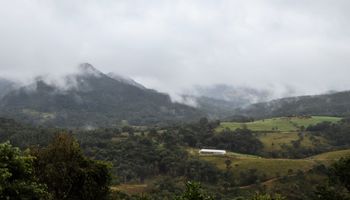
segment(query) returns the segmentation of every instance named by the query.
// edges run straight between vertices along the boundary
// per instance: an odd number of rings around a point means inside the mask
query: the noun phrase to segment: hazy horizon
[[[300,2],[290,1],[236,1],[222,0],[216,1],[202,0],[186,1],[182,0],[176,1],[165,0],[141,1],[131,0],[107,1],[43,1],[37,0],[24,2],[17,0],[0,2],[0,77],[13,78],[24,80],[35,76],[48,74],[59,75],[73,72],[79,63],[88,62],[104,73],[113,72],[132,78],[149,88],[169,93],[174,97],[196,86],[210,87],[219,84],[273,91],[275,97],[309,94],[318,94],[333,90],[350,90],[350,84],[348,80],[350,48],[350,15],[347,10],[350,1],[306,1]]]

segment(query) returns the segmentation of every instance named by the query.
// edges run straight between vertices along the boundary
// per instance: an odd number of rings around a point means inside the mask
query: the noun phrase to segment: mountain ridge
[[[346,116],[350,115],[350,91],[342,91],[340,92],[335,92],[330,94],[310,95],[306,95],[302,96],[277,99],[271,101],[254,104],[251,105],[246,108],[240,108],[235,110],[234,114],[238,114],[257,118],[276,117],[298,115],[318,115],[341,116]]]

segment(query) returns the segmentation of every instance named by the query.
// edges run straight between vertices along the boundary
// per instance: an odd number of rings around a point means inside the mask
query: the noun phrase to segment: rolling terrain
[[[231,163],[230,173],[235,177],[239,178],[242,173],[247,175],[250,171],[254,171],[255,175],[259,176],[262,185],[267,185],[271,187],[278,181],[284,177],[294,176],[299,172],[307,173],[308,171],[321,164],[328,166],[341,158],[350,156],[350,149],[346,150],[333,151],[316,155],[314,156],[303,159],[272,159],[259,157],[259,156],[229,152],[225,156],[216,155],[218,156],[210,155],[198,155],[198,149],[189,149],[188,151],[192,156],[212,164],[222,171],[224,172],[227,170],[225,162],[230,159]],[[123,184],[112,187],[112,190],[124,192],[131,195],[146,193],[151,190],[154,185],[155,180],[161,177],[147,180],[144,184],[135,183]],[[241,190],[254,188],[255,184],[246,185],[242,184],[240,188]]]
[[[229,170],[235,175],[233,176],[239,177],[240,173],[249,172],[249,170],[256,170],[257,175],[262,177],[265,181],[276,178],[289,175],[295,173],[299,170],[306,172],[311,169],[317,165],[322,164],[328,165],[341,158],[341,157],[345,157],[350,156],[350,150],[331,151],[331,152],[324,153],[303,159],[279,159],[265,158],[257,156],[252,155],[240,154],[232,152],[228,152],[226,156],[199,155],[197,150],[192,150],[191,154],[200,158],[213,164],[222,170],[226,170],[226,166],[225,161],[230,159],[232,163],[232,168]]]
[[[329,143],[327,139],[304,130],[308,126],[317,124],[323,122],[338,123],[342,118],[324,116],[314,116],[310,117],[290,117],[272,118],[244,123],[224,122],[217,128],[213,134],[217,134],[226,129],[248,128],[254,130],[254,134],[262,143],[264,147],[261,153],[266,152],[279,152],[290,151],[294,148],[302,148],[311,149],[322,146],[333,150],[329,150],[323,153],[318,153],[302,158],[293,158],[283,157],[275,158],[250,154],[246,154],[228,151],[226,155],[201,155],[198,153],[199,149],[195,148],[184,147],[192,158],[201,160],[211,164],[223,173],[229,172],[234,178],[239,189],[246,192],[253,192],[257,190],[258,185],[266,187],[270,191],[274,191],[275,187],[284,186],[283,180],[294,181],[299,180],[301,175],[310,181],[322,181],[326,179],[326,174],[315,174],[315,170],[321,166],[327,167],[341,158],[350,156],[350,149],[335,150]],[[142,184],[128,183],[113,187],[114,190],[124,192],[130,194],[138,194],[149,191],[160,177],[153,179],[148,179]],[[300,140],[300,146],[293,148],[293,142]],[[215,190],[215,187],[209,184],[207,187]],[[250,179],[254,180],[253,182],[245,181]]]
[[[253,132],[241,129],[234,131],[226,131],[226,127],[237,128],[236,124],[211,122],[202,119],[196,123],[168,127],[126,126],[115,128],[104,128],[91,130],[81,129],[70,129],[71,133],[79,142],[85,154],[94,159],[107,161],[112,165],[113,183],[110,187],[113,193],[123,192],[127,195],[161,195],[173,195],[184,188],[184,184],[189,180],[200,181],[205,189],[214,194],[224,195],[228,199],[239,195],[250,196],[262,188],[285,195],[291,195],[294,191],[288,191],[290,185],[296,185],[303,181],[324,181],[328,176],[323,170],[342,157],[350,156],[349,146],[334,146],[327,137],[316,132],[301,130],[302,126],[306,127],[326,121],[341,125],[348,122],[335,117],[322,116],[314,116],[312,117],[289,117],[266,119],[247,123],[242,127],[256,128]],[[59,129],[22,125],[13,120],[1,119],[0,124],[1,140],[11,142],[24,149],[34,145],[45,145],[49,142],[51,137],[65,129]],[[203,147],[207,140],[213,147],[228,144],[234,144],[238,146],[227,146],[238,150],[225,149],[228,153],[224,155],[199,155],[198,150]],[[242,142],[236,143],[231,138],[229,134],[237,135],[233,139],[252,141],[247,143]],[[297,158],[293,151],[301,151],[302,158]],[[320,153],[309,149],[318,149],[323,146]],[[304,193],[312,192],[314,188],[308,188]],[[245,148],[256,145],[257,149]],[[284,187],[282,192],[274,189]],[[238,152],[252,151],[249,153],[238,153]],[[215,137],[224,135],[225,138]],[[250,137],[241,137],[245,134]],[[195,141],[191,147],[191,141]]]

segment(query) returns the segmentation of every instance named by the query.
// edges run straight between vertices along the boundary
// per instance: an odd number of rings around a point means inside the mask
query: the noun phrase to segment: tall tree
[[[8,142],[6,143],[0,144],[0,199],[22,199],[41,200],[45,200],[50,199],[50,196],[45,185],[39,183],[33,175],[33,157],[27,155],[23,155],[19,149],[20,148],[12,147]]]
[[[177,200],[213,200],[215,199],[211,196],[205,193],[202,188],[200,184],[195,182],[188,182],[186,185],[186,189],[183,193],[183,194],[175,198]]]
[[[109,171],[109,165],[103,162],[90,159],[84,156],[77,141],[70,135],[66,134],[61,134],[56,136],[51,144],[44,148],[38,148],[32,149],[32,154],[38,158],[34,161],[35,173],[41,181],[47,184],[49,190],[53,195],[54,199],[61,200],[77,200],[82,199],[86,200],[93,199],[106,199],[109,193],[109,186],[111,178]]]

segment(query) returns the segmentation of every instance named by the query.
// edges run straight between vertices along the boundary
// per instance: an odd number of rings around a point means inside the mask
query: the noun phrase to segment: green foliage
[[[22,199],[45,200],[51,198],[47,192],[45,184],[40,184],[33,175],[33,168],[32,163],[34,158],[29,156],[23,155],[19,149],[11,146],[9,143],[0,144],[0,199]]]
[[[254,136],[251,130],[245,129],[238,129],[233,131],[226,129],[219,133],[221,134],[215,134],[214,129],[220,124],[216,122],[209,123],[202,119],[198,124],[194,124],[184,125],[178,128],[178,137],[182,139],[181,143],[188,146],[196,148],[211,147],[217,149],[223,149],[237,152],[242,153],[248,153],[252,154],[257,153],[261,151],[263,147],[262,143]]]
[[[73,139],[50,143],[49,141],[59,129],[24,126],[11,120],[0,119],[0,141],[10,140],[22,148],[38,144],[37,148],[32,148],[32,155],[39,155],[35,162],[35,174],[39,182],[46,183],[50,192],[54,193],[54,185],[58,185],[58,193],[62,194],[69,190],[68,198],[83,199],[93,199],[106,178],[102,169],[106,169],[104,163],[99,167],[98,162],[87,159],[84,155],[97,160],[107,160],[113,163],[114,184],[123,183],[120,188],[117,184],[113,189],[118,189],[129,194],[136,194],[144,191],[147,195],[141,197],[133,196],[122,198],[123,194],[115,194],[116,199],[140,199],[168,200],[181,193],[183,186],[183,181],[189,180],[202,182],[210,193],[214,194],[217,199],[231,199],[240,195],[246,197],[256,191],[282,194],[292,200],[308,200],[313,193],[315,185],[321,183],[326,179],[326,175],[310,174],[316,179],[305,180],[299,176],[297,172],[307,173],[315,164],[322,163],[326,165],[330,164],[339,158],[348,154],[346,150],[328,153],[304,159],[285,159],[292,154],[292,149],[287,148],[283,149],[291,154],[280,154],[282,158],[277,159],[255,156],[262,151],[258,138],[259,134],[246,129],[241,129],[234,131],[226,131],[222,134],[215,133],[214,129],[220,124],[216,122],[211,122],[204,118],[197,123],[177,125],[169,127],[143,127],[129,126],[89,130],[81,129],[72,129],[71,133],[80,141],[80,145]],[[213,148],[232,149],[236,152],[250,152],[256,155],[251,155],[228,152],[227,156],[201,156],[197,154],[199,148]],[[338,124],[328,126],[327,134],[341,135],[346,144],[348,122],[344,121]],[[292,141],[304,137],[304,141],[308,139],[308,134],[325,140],[333,136],[321,137],[327,132],[321,129],[299,134]],[[121,187],[125,185],[134,185],[143,185],[143,190],[132,191]],[[346,188],[330,185],[330,190],[337,191],[338,188]],[[134,134],[124,134],[123,131],[134,132]],[[316,152],[305,152],[301,155],[312,154]],[[158,182],[166,176],[167,180]],[[55,195],[57,199],[65,197]],[[105,193],[102,189],[101,199]],[[100,180],[102,184],[95,184]],[[277,136],[279,132],[273,132]],[[40,165],[40,159],[44,160]],[[244,187],[238,189],[238,185]]]
[[[26,148],[32,145],[46,145],[48,142],[58,130],[54,129],[50,129],[38,127],[37,128],[19,123],[11,119],[1,118],[0,116],[0,142],[3,142],[10,141],[12,145],[22,148]]]
[[[60,200],[67,199],[73,200],[78,199],[90,200],[97,199],[107,199],[109,188],[110,179],[111,179],[109,172],[109,165],[99,161],[95,161],[84,156],[77,141],[72,136],[65,134],[61,134],[56,136],[51,144],[44,148],[34,148],[31,152],[37,158],[34,163],[34,171],[39,180],[47,184],[49,192],[53,194],[54,199]]]
[[[315,192],[314,199],[317,200],[349,200],[350,198],[350,158],[341,158],[340,160],[336,162],[328,169],[329,171],[328,176],[329,174],[329,180],[328,184],[325,184],[318,186]]]
[[[160,175],[166,175],[174,177],[183,176],[193,180],[214,183],[216,182],[221,173],[215,166],[207,162],[197,159],[193,159],[189,157],[187,151],[175,145],[176,138],[171,137],[171,135],[164,133],[160,139],[162,141],[153,140],[144,136],[133,136],[125,139],[125,140],[109,145],[102,151],[98,151],[95,157],[100,157],[112,161],[114,165],[113,169],[119,180],[119,181],[124,183],[133,181],[144,182],[145,179]]]
[[[213,200],[215,199],[204,191],[199,183],[193,182],[187,182],[186,185],[186,190],[179,196],[174,199],[177,200]]]
[[[215,146],[216,148],[229,150],[232,151],[241,153],[245,153],[256,154],[262,150],[263,146],[263,145],[252,133],[249,129],[237,129],[233,131],[227,130],[223,131],[219,134],[214,135],[206,140],[207,144],[211,146]]]
[[[212,183],[216,183],[222,173],[220,171],[219,172],[215,166],[207,162],[201,160],[195,159],[189,159],[186,164],[185,167],[185,171],[184,175],[191,180]]]
[[[331,186],[327,185],[325,186],[318,186],[313,198],[313,200],[350,200],[349,195],[344,194],[341,188],[340,188],[336,186]]]
[[[334,163],[330,169],[330,174],[332,178],[338,180],[350,193],[350,157],[346,158],[341,158],[338,162]]]

